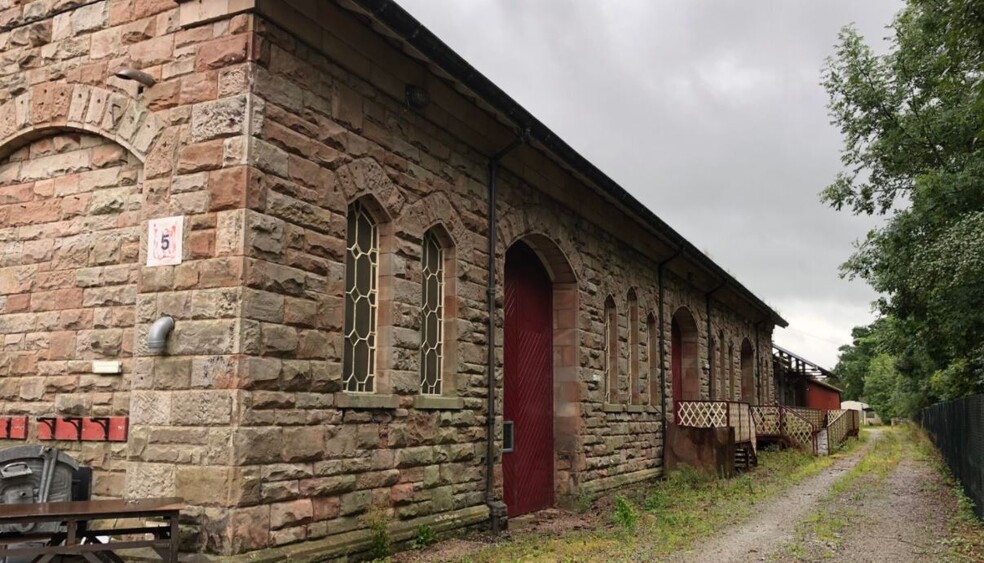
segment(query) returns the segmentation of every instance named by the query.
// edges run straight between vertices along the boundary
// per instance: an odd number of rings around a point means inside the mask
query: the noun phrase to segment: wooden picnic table
[[[51,560],[58,555],[78,555],[93,563],[122,562],[116,551],[126,549],[151,548],[166,562],[177,563],[178,547],[178,518],[185,505],[179,498],[128,500],[102,500],[0,505],[0,525],[53,522],[64,524],[64,530],[53,532],[0,533],[0,557],[35,556],[34,562],[43,563]],[[161,518],[164,522],[131,527],[113,527],[90,530],[86,523],[98,520],[115,520],[124,518]],[[120,541],[102,543],[101,537],[151,535],[152,539],[139,539],[127,538]],[[17,545],[41,541],[41,545]]]

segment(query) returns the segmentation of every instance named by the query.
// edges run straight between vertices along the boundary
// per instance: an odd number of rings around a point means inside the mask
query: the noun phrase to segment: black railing
[[[966,494],[974,502],[974,510],[978,518],[984,519],[984,394],[936,404],[922,410],[919,417],[922,425],[927,431],[954,475],[961,483]]]

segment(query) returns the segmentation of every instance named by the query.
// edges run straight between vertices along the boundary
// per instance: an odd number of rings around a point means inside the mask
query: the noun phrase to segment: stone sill
[[[372,394],[370,393],[362,394],[342,392],[334,393],[334,405],[339,408],[368,409],[395,409],[399,407],[400,400],[400,396],[391,394]]]
[[[422,410],[461,410],[464,406],[463,399],[458,397],[450,397],[431,395],[416,395],[413,400],[413,407]]]
[[[639,405],[631,404],[626,406],[626,411],[630,413],[639,413],[646,412],[646,405]]]
[[[603,412],[610,413],[620,413],[625,411],[625,405],[621,404],[604,403],[602,407]]]

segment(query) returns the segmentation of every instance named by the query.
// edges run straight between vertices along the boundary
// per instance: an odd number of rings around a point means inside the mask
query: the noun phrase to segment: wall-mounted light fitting
[[[428,92],[421,87],[413,85],[407,85],[405,91],[405,100],[408,106],[414,109],[424,109],[430,102],[430,98]]]
[[[119,71],[115,74],[116,77],[125,80],[138,82],[140,85],[139,90],[141,93],[144,87],[148,88],[152,87],[156,84],[156,80],[150,74],[136,69],[127,68]]]

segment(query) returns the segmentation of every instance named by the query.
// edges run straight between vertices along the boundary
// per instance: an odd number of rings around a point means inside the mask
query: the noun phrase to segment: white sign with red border
[[[148,242],[147,267],[177,265],[182,262],[183,216],[153,219],[148,222]]]

